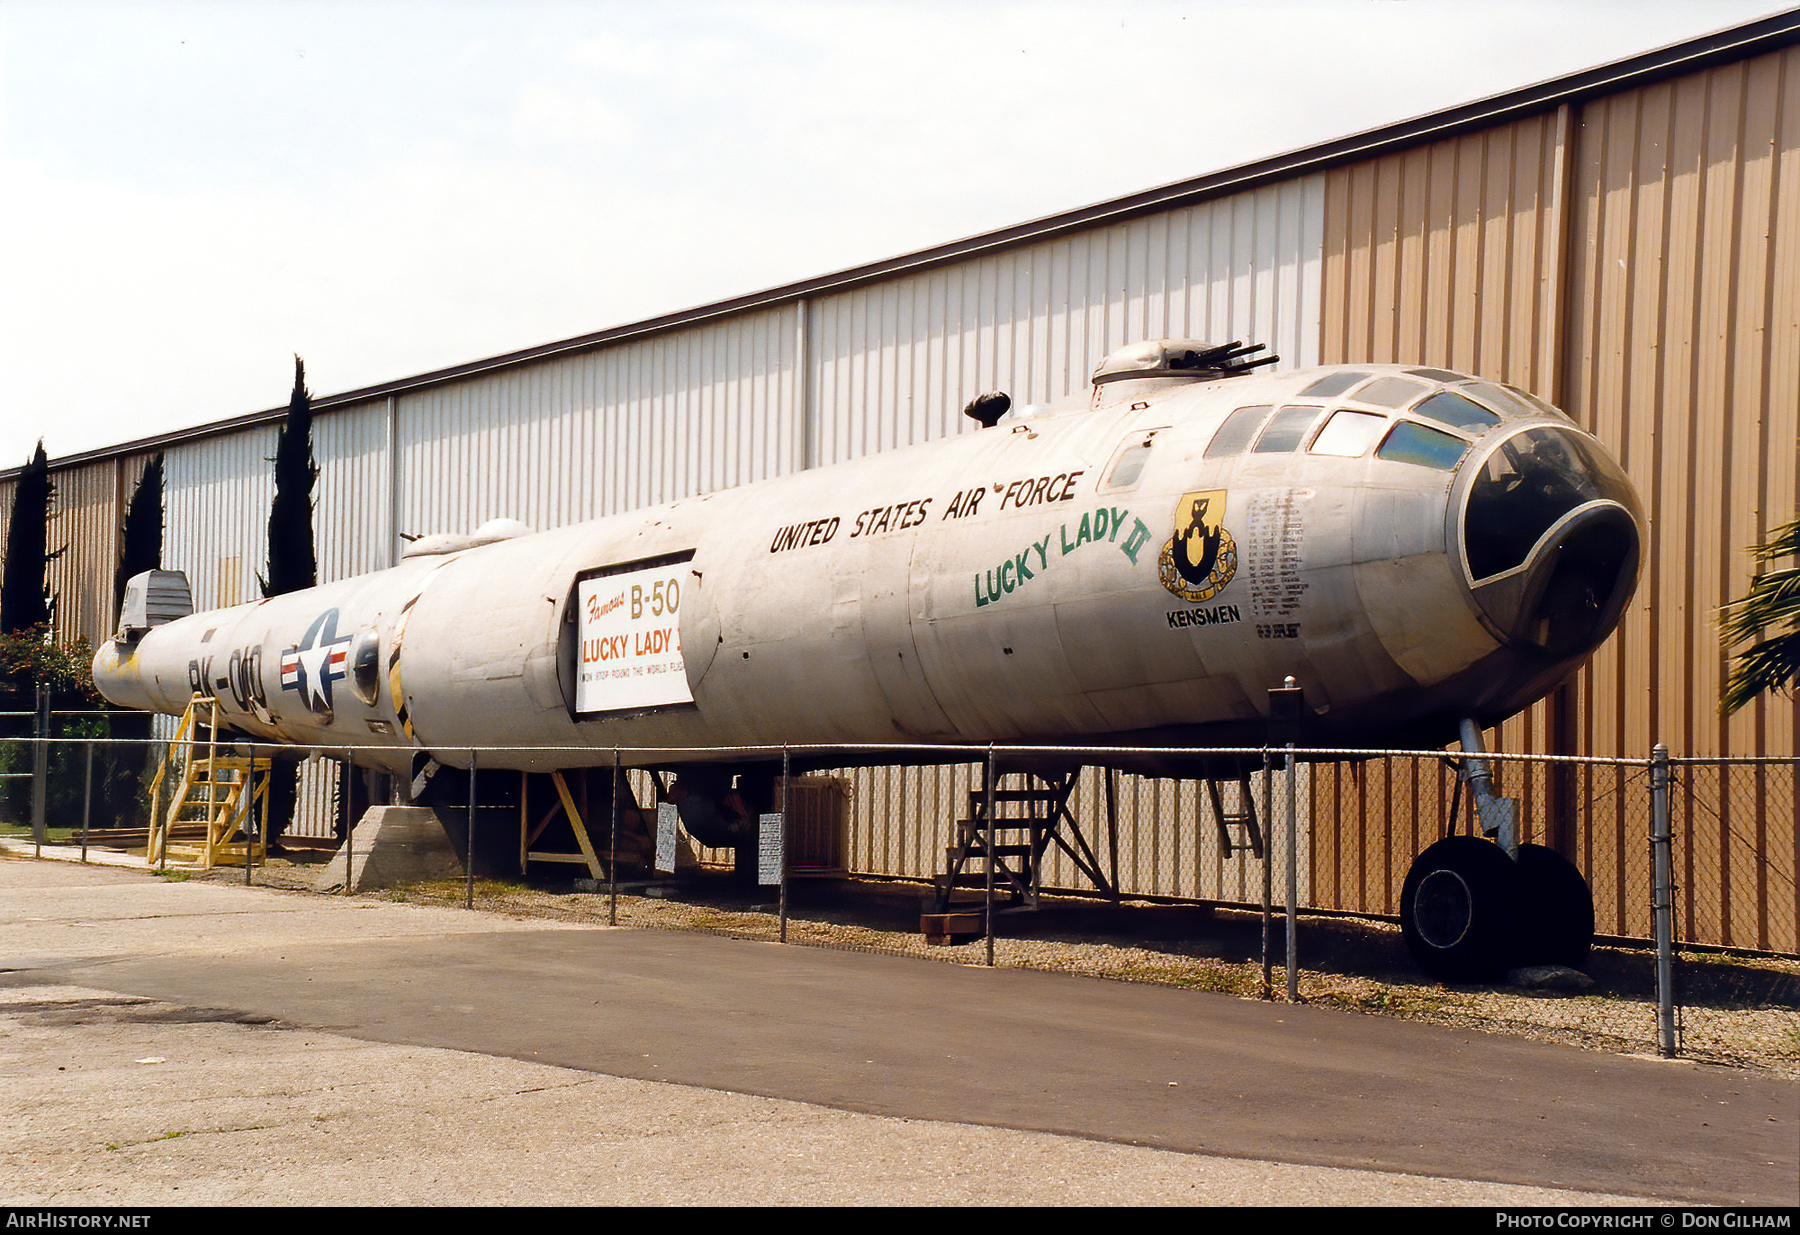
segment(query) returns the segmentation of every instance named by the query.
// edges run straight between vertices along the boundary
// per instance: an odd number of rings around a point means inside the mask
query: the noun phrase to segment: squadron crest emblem
[[[1225,490],[1189,492],[1179,500],[1174,520],[1174,535],[1163,547],[1159,556],[1159,579],[1166,590],[1193,604],[1210,600],[1229,584],[1237,569],[1236,543],[1222,525],[1227,495]]]

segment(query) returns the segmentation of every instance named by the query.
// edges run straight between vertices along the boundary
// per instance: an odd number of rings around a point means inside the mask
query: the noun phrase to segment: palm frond
[[[1800,567],[1759,572],[1745,596],[1721,610],[1721,644],[1727,651],[1748,640],[1758,640],[1750,647],[1735,654],[1721,700],[1720,711],[1729,716],[1766,691],[1785,690],[1800,674]],[[1771,538],[1752,550],[1761,567],[1783,557],[1800,556],[1800,517],[1777,528]],[[1772,630],[1779,632],[1766,639],[1764,633]]]

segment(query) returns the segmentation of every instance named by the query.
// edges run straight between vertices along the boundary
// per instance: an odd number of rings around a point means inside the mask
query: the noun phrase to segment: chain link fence
[[[1403,883],[1414,857],[1444,836],[1482,831],[1455,752],[1298,751],[1291,774],[1282,750],[1201,751],[1220,774],[1212,781],[1126,774],[1092,765],[1128,752],[1082,748],[914,748],[857,752],[859,766],[810,770],[788,780],[782,843],[786,880],[757,882],[758,836],[729,847],[706,846],[677,826],[673,846],[659,835],[677,813],[665,807],[681,777],[624,766],[615,867],[610,766],[566,774],[601,869],[519,863],[530,842],[573,855],[574,833],[558,815],[549,775],[444,768],[437,814],[461,850],[474,823],[479,869],[426,895],[468,904],[538,895],[565,917],[849,948],[1056,968],[1054,912],[1014,920],[1008,908],[1054,906],[1058,898],[1274,911],[1272,967],[1280,969],[1288,888],[1298,911],[1391,920],[1400,913]],[[1796,759],[1671,758],[1665,765],[1668,788],[1661,801],[1670,832],[1667,889],[1659,893],[1652,837],[1659,804],[1654,760],[1487,754],[1498,795],[1517,801],[1518,840],[1555,849],[1573,862],[1592,889],[1597,938],[1631,946],[1655,939],[1657,905],[1667,902],[1672,945],[1800,955],[1800,897],[1795,880],[1800,794]],[[84,827],[104,843],[138,849],[149,811],[149,771],[178,747],[110,736],[89,716],[63,716],[38,725],[48,736],[0,740],[0,833],[31,837],[38,817],[46,840],[78,843]],[[297,814],[288,835],[326,852],[369,797],[348,798],[341,749],[299,764]],[[815,752],[777,748],[713,753],[765,769]],[[134,795],[121,800],[92,769],[137,767]],[[1119,976],[1152,977],[1156,962],[1117,948]],[[1672,977],[1662,974],[1664,1047],[1673,1052]],[[697,752],[625,751],[621,760],[673,764]],[[967,915],[930,943],[929,914],[949,910]],[[987,846],[1016,879],[995,878],[991,903],[983,858]],[[477,764],[503,761],[498,747],[475,752]],[[989,767],[994,766],[993,833],[988,833]]]
[[[1800,760],[1676,758],[1672,762],[1671,810],[1675,837],[1675,920],[1678,939],[1687,942],[1783,953],[1800,952],[1800,892],[1795,884],[1797,821],[1800,817]]]
[[[1059,759],[1076,772],[1059,838],[1045,845],[1036,880],[1044,890],[1252,906],[1262,902],[1263,863],[1255,842],[1282,839],[1269,853],[1271,884],[1285,886],[1289,826],[1278,750],[1265,786],[1261,750],[1205,753],[1236,757],[1244,774],[1208,782],[1117,773],[1082,762],[1118,753],[1071,747],[1028,751],[1037,764]],[[1800,895],[1795,879],[1800,793],[1796,759],[1677,757],[1670,759],[1674,929],[1683,944],[1800,955]],[[1479,832],[1471,796],[1461,790],[1457,752],[1350,752],[1298,751],[1293,869],[1302,908],[1388,918],[1399,914],[1402,885],[1413,857],[1444,835]],[[944,873],[958,844],[980,817],[986,752],[963,749],[966,761],[920,766],[861,766],[796,775],[790,814],[807,821],[792,845],[802,876],[857,875],[926,884]],[[1653,937],[1650,760],[1488,754],[1499,794],[1518,800],[1519,840],[1555,848],[1576,865],[1593,889],[1597,936],[1645,942]],[[43,746],[45,823],[53,829],[133,830],[147,825],[149,781],[169,749],[163,732],[149,742],[113,737],[104,713],[54,713],[50,737],[0,740],[0,829],[31,827],[38,746]],[[342,763],[330,750],[298,765],[299,798],[288,836],[328,841],[342,830]],[[644,769],[625,769],[633,798],[650,812],[669,784]],[[728,870],[737,853],[688,841],[683,863]],[[1054,784],[1058,776],[1008,771],[1002,747],[1000,788]],[[911,747],[897,755],[910,758],[954,753]]]

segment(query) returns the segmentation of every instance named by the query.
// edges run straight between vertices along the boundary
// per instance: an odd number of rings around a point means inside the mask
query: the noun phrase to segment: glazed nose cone
[[[1635,589],[1643,546],[1641,505],[1629,479],[1597,442],[1574,429],[1538,424],[1506,436],[1463,465],[1470,469],[1460,529],[1465,581],[1491,630],[1509,646],[1559,660],[1582,659],[1612,633]]]

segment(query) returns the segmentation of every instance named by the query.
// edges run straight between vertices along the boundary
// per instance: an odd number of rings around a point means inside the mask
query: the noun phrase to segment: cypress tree
[[[312,417],[310,394],[305,385],[303,360],[296,355],[294,384],[286,417],[278,435],[275,464],[275,489],[268,525],[268,575],[258,577],[265,598],[316,586],[317,577],[312,518],[314,505],[312,494],[319,470],[313,457],[310,438]]]
[[[164,490],[164,456],[160,452],[144,465],[127,510],[122,528],[122,555],[114,580],[114,615],[119,615],[127,581],[135,575],[160,568],[164,528],[163,494]]]
[[[3,578],[0,578],[0,632],[15,634],[49,624],[54,608],[46,583],[48,562],[53,556],[48,550],[48,525],[53,487],[49,479],[46,451],[40,439],[33,457],[18,477],[9,528]]]
[[[114,615],[120,614],[126,582],[135,575],[160,568],[164,528],[164,456],[160,452],[145,464],[128,506],[122,528],[122,556],[114,580]],[[150,765],[151,717],[142,713],[125,713],[108,718],[111,737],[129,740],[129,744],[109,746],[103,787],[104,801],[111,814],[123,825],[127,816],[136,816],[142,806],[138,790]]]
[[[310,442],[312,414],[302,359],[296,354],[294,384],[286,417],[278,435],[275,458],[275,488],[268,525],[268,575],[258,579],[265,598],[316,586],[317,576],[312,519],[314,504],[312,494],[318,473]],[[298,794],[298,765],[289,770],[284,766],[271,771],[269,808],[271,849],[279,849],[279,840],[292,821]]]
[[[27,713],[35,709],[37,684],[51,649],[45,648],[53,606],[47,591],[48,525],[52,492],[45,450],[40,439],[33,456],[16,480],[4,560],[0,567],[0,712]],[[25,781],[0,780],[0,806],[8,813],[21,813]],[[0,743],[0,770],[14,772],[31,767],[24,748]],[[0,736],[26,735],[33,731],[30,717],[0,717]]]

